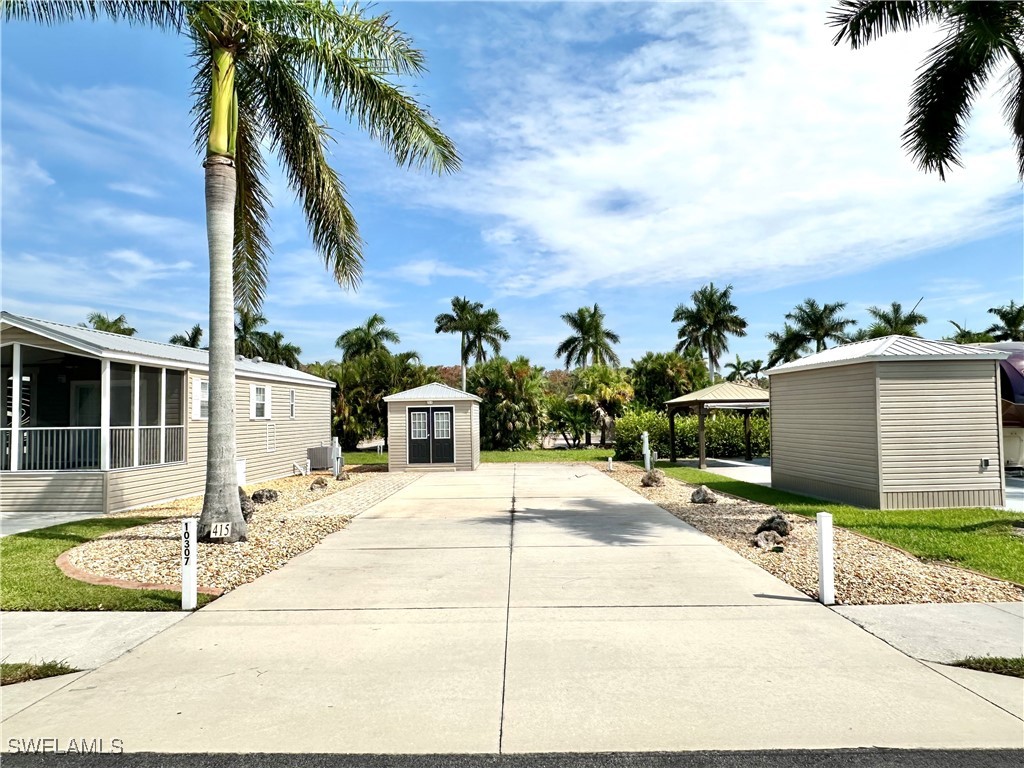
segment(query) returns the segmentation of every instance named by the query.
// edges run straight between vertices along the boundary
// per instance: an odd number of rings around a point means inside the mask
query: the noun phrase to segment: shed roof
[[[1007,353],[982,346],[964,345],[943,341],[936,341],[913,337],[892,335],[879,338],[845,344],[787,363],[775,366],[766,372],[769,376],[776,374],[804,370],[855,364],[864,362],[896,360],[911,361],[960,360],[1000,360],[1006,357]]]
[[[475,395],[437,382],[428,384],[384,397],[384,402],[416,401],[451,401],[470,400],[481,403],[481,398]]]
[[[769,392],[757,386],[735,382],[721,382],[700,390],[666,401],[666,405],[673,406],[683,406],[703,404],[726,404],[733,403],[747,407],[754,403],[762,403],[767,405],[769,401]]]
[[[35,318],[25,317],[2,311],[0,315],[0,335],[4,328],[13,327],[74,348],[93,356],[165,367],[177,367],[203,371],[208,370],[209,351],[153,341]],[[243,358],[235,362],[236,373],[257,378],[289,381],[317,386],[334,387],[333,382],[283,365]]]

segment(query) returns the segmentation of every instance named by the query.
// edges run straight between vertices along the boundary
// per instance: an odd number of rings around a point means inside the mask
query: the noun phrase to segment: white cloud
[[[480,270],[475,270],[459,267],[434,259],[427,259],[412,260],[391,270],[387,273],[397,279],[417,285],[428,285],[433,282],[435,278],[466,278],[476,280],[482,279],[484,273]]]
[[[133,182],[114,182],[108,184],[107,187],[112,190],[139,197],[154,199],[160,197],[160,193],[151,187]]]
[[[35,190],[53,185],[55,181],[47,171],[43,169],[35,159],[20,155],[12,145],[5,143],[2,147],[2,175],[4,204],[6,208],[12,200],[17,200]]]
[[[556,46],[533,74],[502,59],[497,40],[482,83],[494,89],[483,117],[456,128],[469,140],[465,173],[441,185],[422,184],[423,195],[435,204],[482,218],[485,242],[504,256],[495,280],[505,293],[532,296],[591,285],[642,285],[653,280],[693,283],[711,278],[773,287],[857,271],[941,245],[963,242],[1005,229],[1019,218],[1020,199],[1009,136],[999,114],[999,99],[982,97],[964,149],[965,168],[954,172],[947,183],[918,171],[902,151],[900,139],[911,81],[935,35],[931,30],[886,38],[859,52],[832,46],[824,4],[737,4],[705,6],[663,4],[621,15],[623,38],[596,53]],[[537,47],[550,42],[543,19],[518,19],[532,31]],[[640,32],[649,35],[642,45],[628,43]]]

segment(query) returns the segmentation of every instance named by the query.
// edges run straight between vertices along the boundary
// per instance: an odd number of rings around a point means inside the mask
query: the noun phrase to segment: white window
[[[417,440],[427,439],[427,413],[423,412],[414,412],[411,414],[410,437]]]
[[[250,418],[260,420],[272,418],[271,399],[271,387],[267,385],[252,384],[250,387]]]
[[[296,392],[293,388],[291,391],[290,389],[289,410],[289,415],[292,420],[296,417]]]
[[[209,416],[209,380],[204,380],[194,379],[193,385],[192,420],[206,420]]]
[[[434,413],[434,438],[437,440],[447,440],[451,438],[451,414],[446,411],[438,411]]]

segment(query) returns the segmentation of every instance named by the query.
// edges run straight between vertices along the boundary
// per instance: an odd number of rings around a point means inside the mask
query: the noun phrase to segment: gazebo
[[[698,413],[698,446],[699,468],[706,469],[705,434],[705,417],[708,409],[726,409],[744,411],[745,458],[748,462],[752,459],[751,444],[750,413],[753,409],[769,408],[769,392],[756,385],[734,382],[722,382],[666,402],[669,424],[670,460],[675,463],[675,416],[677,412],[696,408]]]

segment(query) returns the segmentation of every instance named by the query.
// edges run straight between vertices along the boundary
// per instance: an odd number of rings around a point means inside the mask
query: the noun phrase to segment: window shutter
[[[266,385],[265,390],[265,398],[266,402],[265,407],[265,418],[269,420],[272,419],[272,388],[270,385]]]

